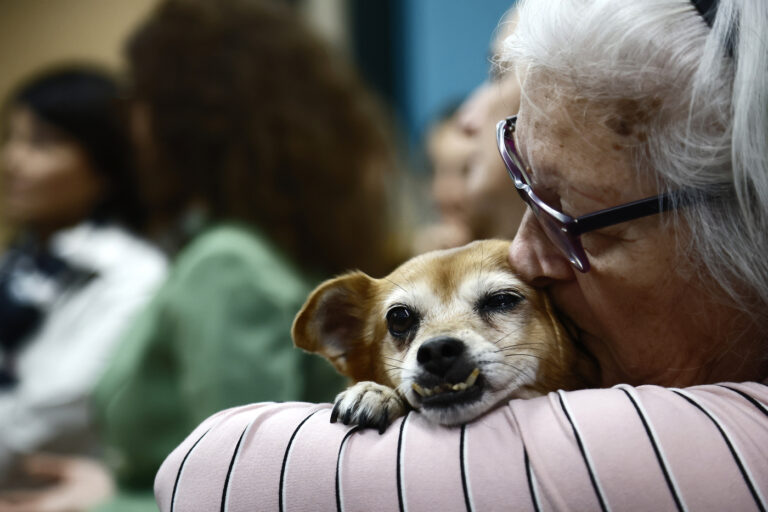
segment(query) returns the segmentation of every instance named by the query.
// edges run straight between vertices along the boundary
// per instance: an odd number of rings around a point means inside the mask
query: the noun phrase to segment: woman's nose
[[[510,246],[509,259],[512,265],[519,274],[523,280],[534,286],[541,287],[551,284],[555,281],[568,280],[575,278],[574,269],[566,258],[549,240],[531,210],[527,209],[524,215],[517,233]]]

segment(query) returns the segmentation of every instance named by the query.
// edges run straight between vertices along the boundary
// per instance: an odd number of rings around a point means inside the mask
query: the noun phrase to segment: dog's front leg
[[[354,385],[337,395],[331,417],[332,423],[340,419],[345,425],[356,424],[363,428],[376,428],[380,434],[384,432],[391,422],[405,413],[407,405],[394,389],[371,381],[363,381]]]

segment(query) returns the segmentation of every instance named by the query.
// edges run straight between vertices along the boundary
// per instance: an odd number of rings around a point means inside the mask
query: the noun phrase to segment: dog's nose
[[[442,337],[427,341],[420,347],[417,353],[417,362],[427,371],[438,376],[443,377],[464,352],[465,346],[463,342],[455,338],[449,337]]]

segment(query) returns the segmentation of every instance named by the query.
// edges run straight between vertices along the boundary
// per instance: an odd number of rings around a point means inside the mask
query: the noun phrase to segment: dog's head
[[[444,424],[458,424],[475,418],[504,400],[516,396],[530,396],[561,388],[568,389],[583,385],[584,362],[556,317],[545,294],[521,282],[507,260],[509,242],[490,240],[472,243],[464,247],[428,253],[409,260],[384,279],[374,279],[360,272],[353,272],[325,282],[314,291],[295,320],[292,332],[295,344],[308,351],[319,353],[329,359],[341,373],[356,381],[371,380],[397,389],[413,407],[421,410],[430,420]]]

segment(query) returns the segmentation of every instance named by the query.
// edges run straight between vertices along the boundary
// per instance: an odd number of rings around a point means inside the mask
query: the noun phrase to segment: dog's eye
[[[502,312],[510,310],[516,306],[523,298],[521,295],[508,291],[503,291],[501,292],[493,293],[486,296],[481,299],[478,304],[478,310],[482,313]]]
[[[416,313],[404,306],[395,306],[387,312],[386,316],[389,332],[396,337],[402,337],[415,325],[417,318]]]

